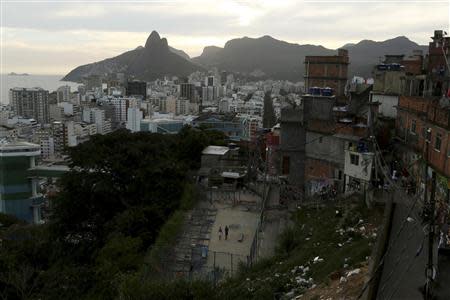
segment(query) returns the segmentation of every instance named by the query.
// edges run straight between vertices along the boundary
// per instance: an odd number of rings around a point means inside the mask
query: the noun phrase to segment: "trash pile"
[[[342,247],[347,244],[352,242],[354,238],[362,237],[367,239],[371,239],[375,240],[377,236],[377,227],[373,226],[369,224],[365,224],[363,219],[359,219],[358,223],[353,226],[341,227],[335,230],[341,237],[348,238],[342,242],[337,244],[338,247]]]

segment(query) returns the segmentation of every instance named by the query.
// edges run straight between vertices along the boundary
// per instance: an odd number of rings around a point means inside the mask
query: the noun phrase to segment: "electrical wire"
[[[409,208],[408,211],[406,218],[403,221],[393,240],[392,239],[393,243],[389,243],[388,249],[385,252],[380,260],[379,264],[377,266],[373,272],[373,274],[369,279],[364,286],[357,299],[361,299],[364,293],[367,289],[372,281],[378,276],[378,272],[379,270],[383,265],[387,256],[395,244],[399,239],[398,239],[401,233],[405,228],[405,226],[408,222],[408,218],[410,217],[413,212],[414,208],[419,200],[419,197],[414,197],[414,201]],[[384,168],[382,168],[382,173],[388,180],[388,181],[392,182],[390,176],[386,175]],[[380,153],[377,148],[376,150],[375,148],[376,158]],[[394,187],[398,184],[394,183],[393,183],[393,187]],[[378,145],[375,140],[374,144]]]

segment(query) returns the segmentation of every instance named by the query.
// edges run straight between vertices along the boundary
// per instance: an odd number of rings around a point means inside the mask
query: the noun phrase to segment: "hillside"
[[[338,54],[336,50],[328,49],[322,46],[310,45],[302,45],[290,43],[273,38],[269,36],[264,36],[259,38],[251,38],[245,37],[228,41],[223,48],[212,46],[206,47],[201,55],[192,59],[194,61],[207,67],[216,67],[234,72],[238,72],[249,74],[255,71],[259,71],[267,77],[297,81],[303,80],[304,70],[304,57],[308,55],[333,55]],[[385,54],[410,54],[413,50],[420,49],[426,51],[428,47],[419,45],[404,37],[399,37],[380,42],[365,40],[355,44],[346,44],[342,47],[349,50],[350,60],[349,72],[350,76],[355,75],[359,75],[365,77],[371,76],[371,71],[374,65],[378,63]]]
[[[195,71],[207,69],[214,67],[231,72],[239,73],[263,79],[268,78],[290,80],[295,82],[303,80],[304,72],[304,58],[308,55],[335,55],[338,51],[321,46],[307,44],[303,45],[278,40],[270,36],[255,38],[243,37],[228,41],[223,48],[215,46],[206,46],[201,55],[192,59],[183,51],[169,47],[166,38],[161,38],[157,32],[153,31],[147,40],[145,47],[140,47],[111,58],[77,67],[64,77],[63,80],[80,82],[82,77],[92,74],[105,74],[115,72],[123,72],[139,79],[150,81],[167,75],[186,76]],[[428,48],[417,44],[403,36],[379,42],[370,40],[363,40],[357,43],[344,44],[343,48],[348,49],[350,58],[349,76],[357,75],[370,78],[373,66],[379,62],[387,54],[410,54],[415,49],[423,50],[425,54]]]
[[[66,75],[62,80],[80,82],[82,77],[94,74],[101,75],[116,72],[123,72],[133,76],[138,79],[149,81],[164,77],[165,75],[182,76],[186,76],[193,72],[204,69],[197,65],[186,59],[187,54],[180,50],[169,47],[166,39],[160,37],[156,31],[153,31],[146,41],[145,47],[139,47],[133,50],[124,53],[115,57],[77,67]]]
[[[360,74],[367,77],[370,73],[373,65],[379,63],[385,54],[410,54],[414,50],[422,50],[425,54],[428,50],[428,46],[421,46],[405,37],[401,36],[381,42],[377,42],[369,40],[363,40],[356,44],[348,44],[343,46],[343,48],[348,49],[351,63],[349,67],[350,74]]]

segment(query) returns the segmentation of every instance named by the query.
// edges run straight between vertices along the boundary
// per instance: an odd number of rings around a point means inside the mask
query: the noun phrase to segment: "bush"
[[[24,224],[24,222],[20,220],[16,217],[15,216],[3,213],[0,213],[0,227],[9,227],[14,224]]]

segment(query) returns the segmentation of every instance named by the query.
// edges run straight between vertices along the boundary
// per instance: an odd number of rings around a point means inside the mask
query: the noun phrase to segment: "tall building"
[[[70,86],[66,85],[58,88],[56,92],[57,98],[57,103],[64,102],[70,102],[71,90]]]
[[[189,100],[181,99],[177,99],[176,102],[176,115],[188,115],[190,112],[190,104]]]
[[[114,123],[121,124],[126,122],[127,118],[127,110],[130,105],[130,99],[124,98],[114,98],[110,100],[110,102],[114,108],[114,117],[112,120]]]
[[[143,100],[145,100],[147,96],[147,83],[144,81],[132,80],[134,81],[128,81],[126,91],[126,95],[129,96],[141,96]]]
[[[55,104],[50,104],[49,107],[49,115],[51,120],[54,121],[62,121],[64,118],[64,108]]]
[[[54,142],[54,150],[55,154],[61,155],[65,153],[66,148],[69,147],[76,146],[76,142],[77,144],[74,128],[74,122],[72,121],[64,122],[56,121],[52,123],[52,127]]]
[[[16,114],[23,117],[27,118],[31,118],[35,119],[39,123],[44,124],[49,123],[49,107],[48,98],[49,94],[48,91],[41,88],[14,88],[10,90],[10,101]]]
[[[195,85],[191,83],[181,83],[180,86],[180,97],[183,98],[190,100],[192,103],[195,99]]]
[[[141,121],[143,118],[143,112],[137,107],[129,107],[127,113],[127,121],[126,128],[130,130],[132,132],[136,132],[140,131],[140,125]]]
[[[42,129],[37,131],[36,133],[37,141],[39,142],[41,151],[41,158],[46,159],[53,158],[55,153],[54,150],[54,139],[50,129],[48,128],[46,129]]]
[[[202,105],[206,106],[207,105],[214,105],[216,101],[218,98],[219,93],[219,89],[215,86],[206,86],[202,88]]]
[[[86,123],[90,123],[95,125],[96,126],[96,130],[94,134],[98,133],[99,134],[106,134],[111,132],[112,128],[111,121],[107,118],[105,109],[96,107],[94,108],[84,108],[82,116],[82,121]]]
[[[215,86],[217,84],[216,80],[214,76],[209,76],[205,78],[205,86]]]
[[[40,205],[43,201],[42,197],[37,192],[37,181],[31,178],[28,169],[35,166],[35,160],[40,154],[40,145],[23,142],[8,142],[2,141],[0,145],[0,212],[13,215],[20,219],[30,222],[38,223],[40,220]]]
[[[344,95],[344,93],[347,81],[348,69],[349,62],[348,51],[344,49],[338,49],[338,55],[332,56],[306,56],[304,61],[305,65],[305,76],[304,74],[306,92],[310,92],[310,88],[317,87],[330,87],[335,91],[335,95],[339,97]]]
[[[160,112],[165,113],[171,113],[175,114],[176,112],[176,107],[177,99],[174,97],[170,96],[168,97],[160,100],[159,109]]]
[[[109,123],[108,125],[108,120],[106,119],[105,110],[97,108],[93,108],[90,112],[91,116],[91,123],[93,123],[96,125],[98,134],[106,134],[110,132],[111,130]]]

